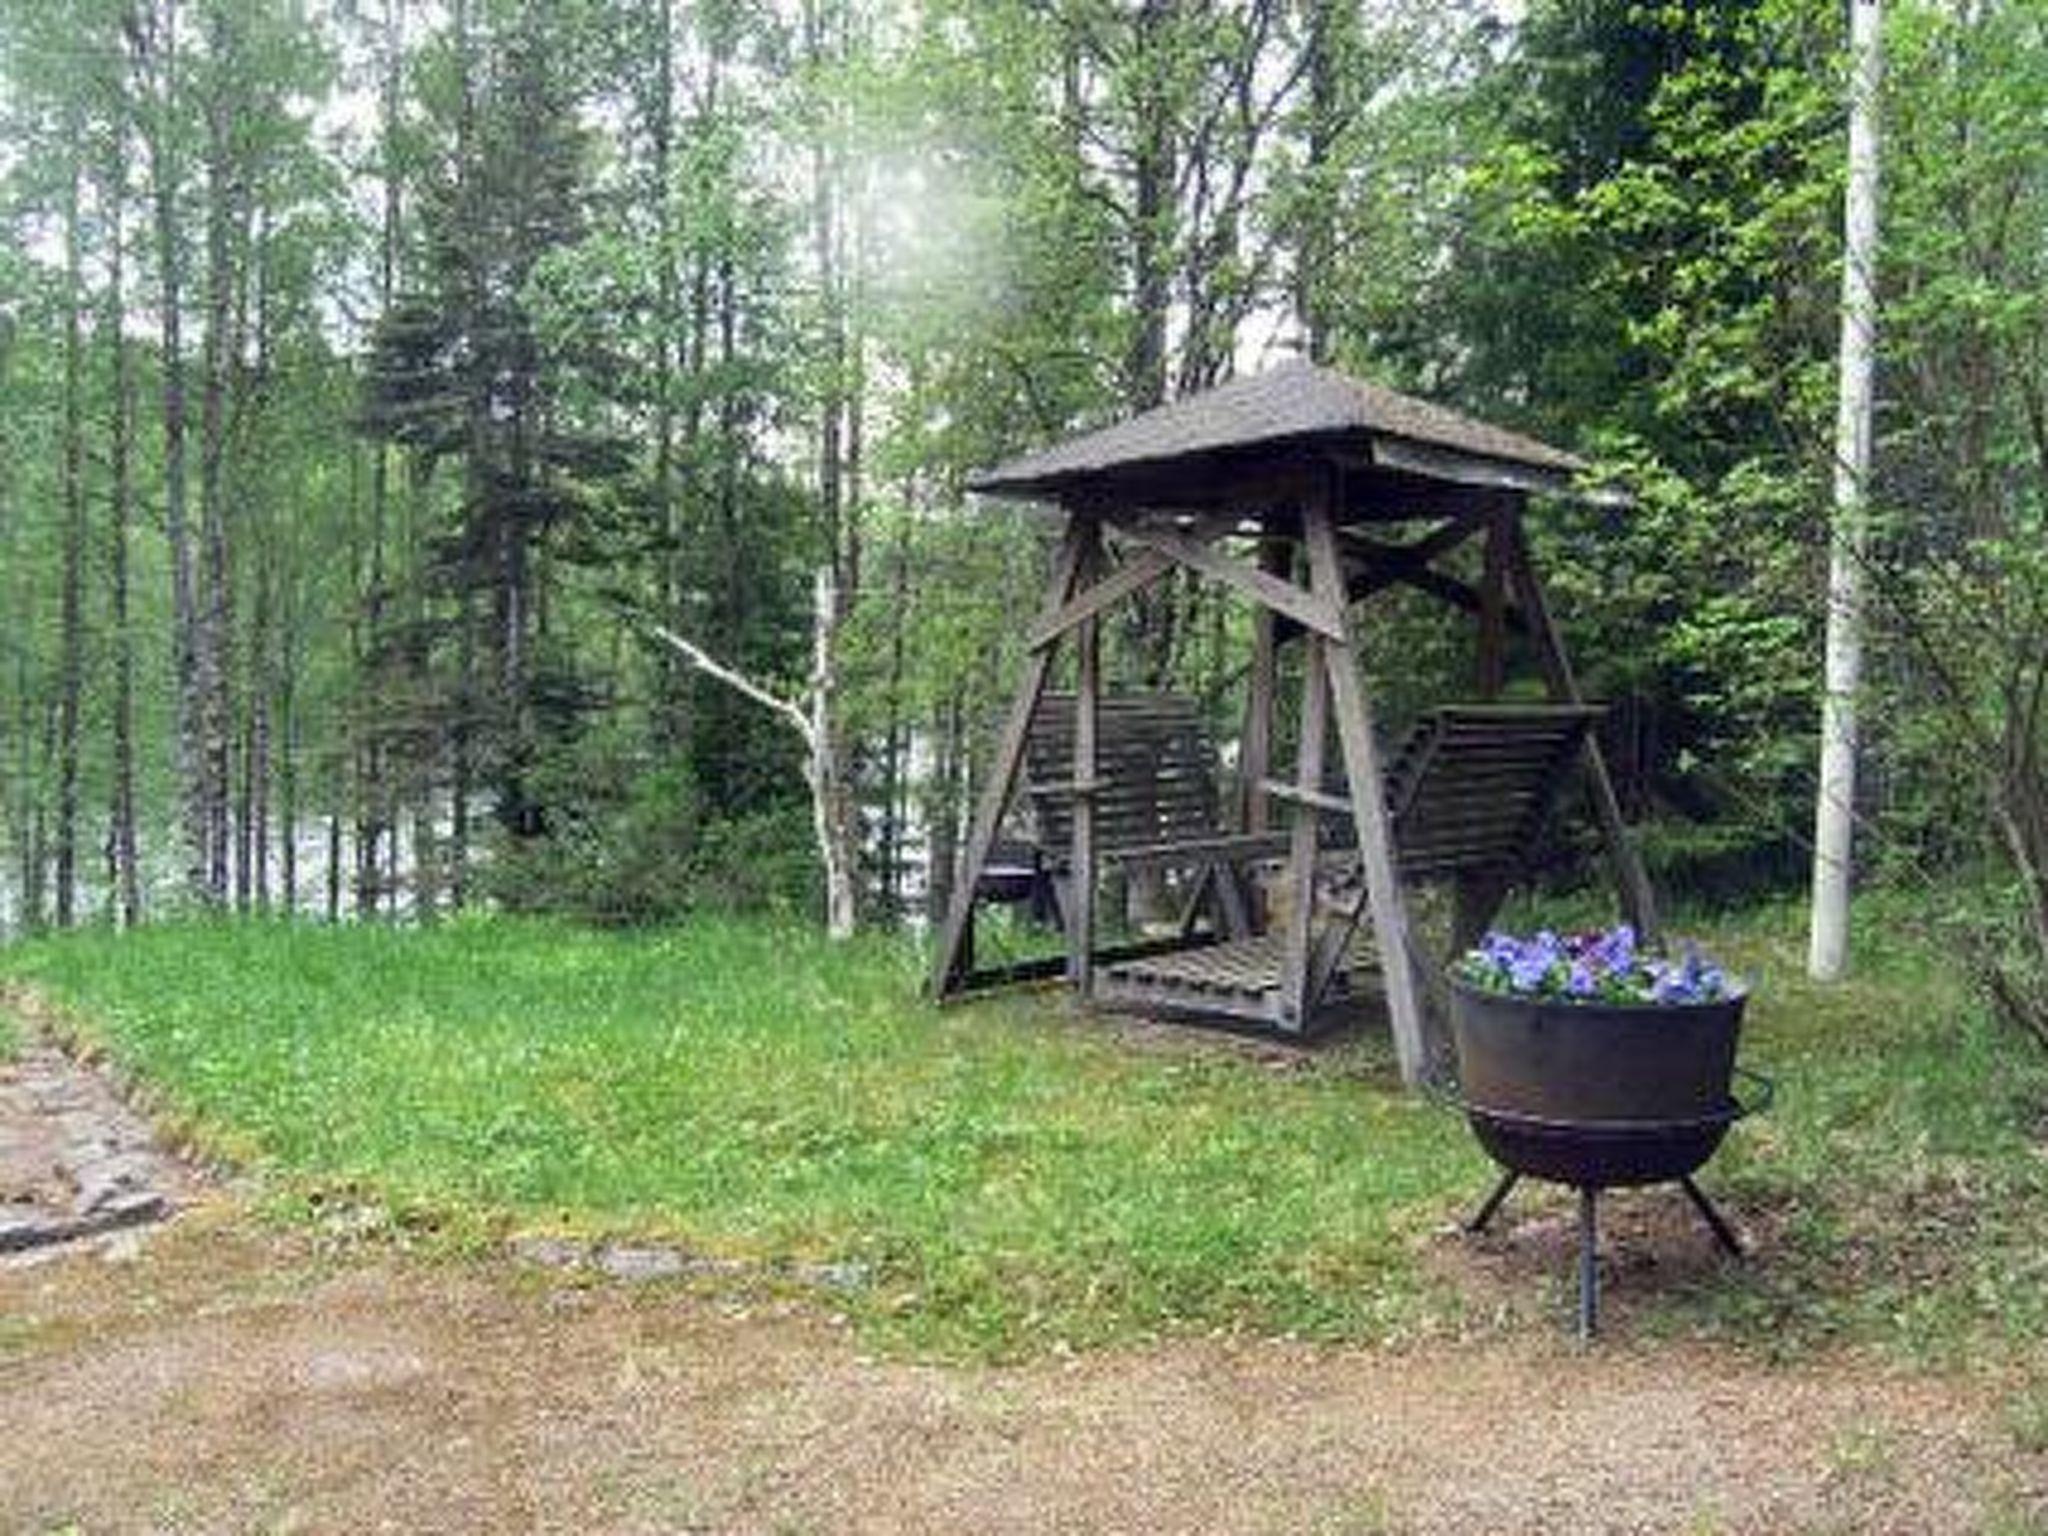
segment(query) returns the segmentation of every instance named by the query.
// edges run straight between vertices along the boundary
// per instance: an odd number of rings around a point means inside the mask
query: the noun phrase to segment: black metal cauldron
[[[1453,978],[1451,1012],[1464,1111],[1481,1146],[1506,1172],[1466,1227],[1482,1231],[1523,1175],[1574,1186],[1581,1195],[1579,1334],[1588,1339],[1597,1329],[1597,1195],[1601,1189],[1678,1181],[1725,1251],[1740,1258],[1741,1244],[1691,1176],[1712,1156],[1735,1121],[1770,1102],[1771,1084],[1753,1073],[1742,1074],[1759,1092],[1745,1105],[1731,1092],[1745,996],[1689,1006],[1561,1003],[1511,997],[1471,987]]]

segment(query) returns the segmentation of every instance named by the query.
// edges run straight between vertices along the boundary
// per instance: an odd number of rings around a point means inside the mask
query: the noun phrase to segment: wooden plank
[[[1037,619],[1026,633],[1026,644],[1033,651],[1047,646],[1084,621],[1151,585],[1172,569],[1173,562],[1159,551],[1143,550],[1053,612]]]
[[[1031,652],[991,764],[990,773],[971,825],[963,864],[936,944],[930,986],[933,997],[941,1001],[953,994],[967,958],[976,890],[1021,767],[1029,728],[1047,684],[1055,651],[1049,648]],[[1077,578],[1082,541],[1078,520],[1071,519],[1055,558],[1047,590],[1046,608],[1056,609],[1065,602]]]
[[[1307,629],[1327,637],[1340,636],[1344,630],[1341,592],[1335,599],[1316,596],[1287,581],[1217,551],[1209,545],[1172,530],[1126,528],[1126,537],[1171,557],[1174,561],[1235,589],[1258,604],[1291,618]]]
[[[1206,858],[1237,860],[1277,856],[1289,847],[1289,835],[1283,833],[1234,834],[1222,833],[1211,837],[1124,846],[1116,851],[1116,861],[1128,867],[1176,862],[1187,863]]]
[[[1417,475],[1429,480],[1536,493],[1568,493],[1574,489],[1572,473],[1474,455],[1446,447],[1403,438],[1375,435],[1370,446],[1374,466]]]
[[[1065,980],[1066,956],[1055,954],[969,971],[959,981],[955,997],[1023,982]],[[1145,956],[1212,945],[1216,940],[1205,934],[1137,940],[1097,949],[1098,964],[1105,965],[1138,961]]]
[[[1412,1087],[1422,1085],[1430,1068],[1430,1043],[1408,933],[1406,908],[1385,807],[1385,791],[1364,680],[1348,635],[1342,643],[1326,648],[1325,663],[1350,790],[1354,822],[1398,1060],[1404,1081]],[[1341,602],[1343,577],[1327,492],[1304,508],[1304,531],[1313,588],[1321,595]]]
[[[1589,730],[1583,745],[1589,793],[1626,915],[1646,943],[1656,944],[1660,933],[1654,897],[1638,853],[1630,837],[1596,738]],[[1532,621],[1538,659],[1553,698],[1573,704],[1585,703],[1536,573],[1518,508],[1510,530],[1508,575]]]
[[[1300,785],[1269,779],[1262,786],[1268,795],[1286,802],[1306,806],[1324,813],[1350,815],[1351,806],[1348,798],[1317,790],[1304,789]]]

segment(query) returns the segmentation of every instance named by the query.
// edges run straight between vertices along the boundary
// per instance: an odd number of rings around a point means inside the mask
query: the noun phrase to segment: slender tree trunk
[[[239,723],[234,753],[236,773],[232,829],[234,906],[238,914],[247,914],[253,907],[252,871],[254,850],[253,822],[256,749],[252,714]]]
[[[815,576],[813,665],[809,691],[810,731],[808,770],[814,809],[814,827],[824,875],[828,935],[834,939],[846,939],[854,933],[857,920],[855,851],[851,834],[850,796],[841,744],[836,733],[835,706],[838,689],[836,643],[839,624],[839,599],[829,566],[819,566]]]
[[[1840,386],[1834,482],[1834,515],[1829,566],[1825,672],[1808,969],[1813,979],[1838,980],[1846,969],[1858,730],[1857,703],[1862,664],[1862,575],[1867,546],[1866,495],[1871,448],[1871,395],[1876,323],[1874,279],[1878,250],[1879,102],[1882,15],[1879,0],[1852,0],[1852,73],[1842,301]]]
[[[287,918],[297,916],[299,900],[298,884],[299,788],[298,771],[299,729],[296,704],[299,645],[296,602],[287,606],[280,671],[278,708],[281,745],[279,766],[280,900]]]
[[[467,900],[471,830],[472,754],[476,689],[473,604],[466,590],[459,601],[458,620],[456,702],[451,748],[451,813],[448,876],[449,903],[455,911],[463,910]]]
[[[1126,404],[1134,411],[1153,407],[1165,399],[1174,215],[1175,151],[1166,82],[1175,0],[1140,0],[1135,21],[1134,50],[1140,72],[1138,142],[1132,169],[1134,186],[1130,255],[1134,329],[1124,368]]]
[[[272,711],[275,686],[270,586],[272,578],[269,559],[264,559],[255,596],[249,687],[249,748],[245,776],[247,807],[244,819],[244,840],[249,852],[244,861],[253,903],[259,912],[270,909],[270,784],[272,749]]]
[[[910,587],[909,578],[911,526],[907,516],[900,522],[892,559],[888,672],[885,685],[885,722],[882,797],[884,812],[881,834],[879,882],[884,909],[890,921],[899,921],[902,915],[906,764],[908,744],[901,692],[905,670]],[[914,486],[905,501],[914,507],[916,498]]]
[[[662,547],[658,558],[656,590],[658,610],[667,622],[679,618],[684,584],[682,531],[676,481],[677,426],[676,384],[693,338],[701,345],[701,331],[687,330],[680,310],[681,276],[676,230],[673,146],[675,131],[675,0],[661,0],[657,10],[650,194],[654,203],[657,250],[657,323],[654,349],[655,441],[654,486]],[[656,750],[675,751],[683,744],[685,728],[684,691],[687,672],[665,648],[657,651],[657,706],[652,724]]]
[[[840,723],[838,634],[856,596],[859,539],[847,492],[849,348],[844,202],[844,163],[833,140],[835,117],[830,100],[820,100],[811,148],[813,247],[821,309],[823,385],[819,402],[819,503],[827,561],[815,572],[812,668],[808,700],[811,717],[809,766],[818,844],[825,877],[828,933],[835,938],[849,937],[856,924],[857,852],[847,756]],[[837,58],[842,14],[826,15],[827,0],[808,0],[804,8],[807,49],[815,70]]]
[[[135,418],[134,371],[126,332],[124,204],[126,196],[125,145],[118,127],[113,133],[102,185],[110,223],[105,327],[113,355],[113,395],[108,454],[110,471],[112,520],[109,554],[114,682],[112,733],[113,774],[109,842],[116,899],[121,925],[132,929],[142,918],[136,803],[134,645],[130,611],[129,544],[133,497],[131,444]]]
[[[187,894],[204,902],[208,894],[208,793],[202,735],[201,641],[187,503],[187,386],[183,336],[184,244],[177,213],[184,175],[178,152],[177,105],[180,91],[177,0],[163,0],[150,13],[146,29],[132,33],[140,65],[152,75],[150,127],[146,147],[151,175],[159,303],[165,526],[171,561],[176,721],[176,752]]]
[[[967,712],[961,688],[956,688],[937,712],[932,723],[934,742],[934,763],[925,803],[928,835],[925,914],[936,925],[950,909],[958,873],[963,807],[971,803],[966,722]]]
[[[82,566],[86,534],[84,467],[84,409],[82,395],[83,313],[84,309],[80,220],[83,174],[78,142],[83,126],[75,120],[69,124],[72,158],[66,184],[65,219],[66,317],[63,357],[63,429],[62,470],[64,518],[62,553],[57,766],[58,773],[54,860],[55,919],[59,927],[71,927],[76,916],[81,712],[84,667],[83,580]]]
[[[339,811],[330,811],[327,820],[327,842],[325,912],[327,921],[331,924],[338,923],[341,909],[342,874],[342,819]]]
[[[36,768],[34,752],[36,700],[26,647],[16,651],[15,682],[15,764],[12,821],[16,839],[17,927],[24,932],[35,932],[42,927],[42,856]]]
[[[235,268],[231,240],[235,201],[231,101],[226,67],[236,51],[225,13],[215,9],[209,21],[213,76],[206,102],[206,329],[202,351],[201,447],[201,533],[205,570],[205,592],[200,615],[198,663],[207,851],[206,890],[213,905],[226,901],[230,871],[230,771],[234,737],[229,642],[233,596],[230,583],[228,515],[224,480]]]
[[[1130,168],[1133,186],[1128,254],[1132,301],[1130,338],[1123,364],[1124,404],[1135,413],[1158,405],[1167,397],[1168,337],[1176,222],[1175,185],[1177,159],[1171,97],[1167,85],[1173,24],[1179,0],[1140,0],[1133,22],[1132,50],[1139,75],[1137,140]],[[1182,582],[1173,574],[1137,595],[1128,608],[1130,637],[1141,677],[1148,686],[1164,687],[1170,675]]]
[[[1296,259],[1296,304],[1308,357],[1319,364],[1329,361],[1333,336],[1328,299],[1333,236],[1331,164],[1339,115],[1340,82],[1335,52],[1338,0],[1312,0],[1305,46],[1309,99],[1305,154],[1306,191]]]

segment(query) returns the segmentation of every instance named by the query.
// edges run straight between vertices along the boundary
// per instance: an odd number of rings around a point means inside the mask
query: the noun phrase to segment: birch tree
[[[1882,17],[1880,0],[1852,0],[1849,163],[1842,286],[1839,398],[1835,450],[1818,794],[1816,808],[1808,970],[1816,980],[1837,980],[1846,968],[1857,745],[1857,694],[1861,683],[1863,642],[1862,569],[1867,556],[1866,492],[1871,458],[1872,375],[1876,324],[1874,277],[1878,246],[1879,104]]]

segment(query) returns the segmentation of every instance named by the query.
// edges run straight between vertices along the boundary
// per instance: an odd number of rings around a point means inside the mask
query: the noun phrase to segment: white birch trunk
[[[1881,74],[1881,0],[1853,0],[1851,11],[1852,66],[1838,405],[1818,793],[1816,811],[1808,972],[1815,980],[1837,980],[1846,968],[1857,741],[1857,700],[1862,664],[1862,570],[1867,540],[1865,493],[1871,454],[1871,388],[1876,323],[1874,291],[1879,163],[1878,91]]]
[[[839,753],[834,704],[837,687],[835,640],[839,621],[837,590],[830,565],[821,566],[816,573],[812,670],[802,700],[786,699],[715,659],[696,644],[662,626],[652,625],[651,632],[685,657],[697,669],[771,710],[802,737],[805,749],[804,772],[811,799],[814,837],[823,873],[828,934],[836,940],[853,936],[857,919],[855,871],[851,806]]]
[[[830,563],[818,567],[814,587],[813,665],[808,694],[809,717],[807,773],[812,794],[814,827],[824,877],[828,935],[834,939],[851,938],[856,926],[854,863],[848,800],[840,756],[834,707],[837,690],[835,639],[839,620],[837,589]]]

